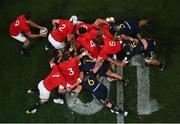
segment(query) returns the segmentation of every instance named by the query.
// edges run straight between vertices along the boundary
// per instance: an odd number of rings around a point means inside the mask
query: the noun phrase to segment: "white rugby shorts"
[[[52,37],[51,32],[48,37],[49,42],[50,42],[55,49],[61,49],[65,47],[65,44],[66,43],[57,41]]]
[[[45,87],[43,83],[43,80],[41,80],[38,85],[39,93],[39,98],[44,100],[48,100],[50,96],[50,91],[48,91]]]
[[[21,33],[20,33],[16,36],[11,35],[11,37],[12,37],[17,40],[23,43],[23,41],[24,43],[27,38]]]

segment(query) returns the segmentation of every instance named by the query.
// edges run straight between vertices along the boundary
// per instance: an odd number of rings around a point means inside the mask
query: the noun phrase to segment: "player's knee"
[[[24,45],[29,45],[30,43],[30,41],[26,38],[25,42],[24,40]]]
[[[40,103],[43,104],[49,100],[47,99],[40,99]]]
[[[79,93],[80,93],[81,89],[82,91],[82,87],[83,86],[79,85],[75,88],[77,89],[74,89],[74,92]]]
[[[109,68],[108,71],[106,73],[107,76],[112,76],[113,74],[113,73]]]
[[[112,104],[107,100],[105,102],[104,100],[104,104],[107,108],[111,108]]]

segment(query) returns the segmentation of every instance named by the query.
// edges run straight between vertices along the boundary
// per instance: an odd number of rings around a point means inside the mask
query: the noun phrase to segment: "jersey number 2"
[[[64,30],[66,26],[67,25],[63,24],[59,27],[59,29],[62,33],[63,30],[63,28]]]

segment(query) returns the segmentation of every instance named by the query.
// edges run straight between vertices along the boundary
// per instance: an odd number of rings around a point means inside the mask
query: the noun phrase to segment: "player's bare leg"
[[[82,85],[79,85],[74,88],[76,89],[72,89],[71,94],[71,96],[78,96],[80,92],[82,89]]]
[[[147,19],[143,19],[139,21],[138,24],[139,27],[143,27],[148,26],[151,22],[151,21]]]
[[[30,43],[30,42],[26,37],[26,40],[25,40],[21,49],[21,55],[25,55],[26,57]]]
[[[45,47],[45,51],[48,51],[52,46],[50,42],[48,42]]]
[[[101,101],[105,106],[106,107],[109,109],[111,109],[109,110],[113,113],[119,114],[118,115],[122,114],[120,115],[127,116],[128,114],[129,113],[120,109],[117,109],[110,101],[106,101],[105,103],[102,101]]]
[[[165,65],[159,61],[154,59],[146,63],[149,65],[152,65],[159,66],[159,70],[162,71],[164,70]]]
[[[57,104],[64,104],[65,97],[66,91],[66,89],[62,89],[58,88],[58,94],[57,98],[53,99],[53,102]]]
[[[107,76],[109,76],[109,77],[113,77],[114,79],[121,80],[124,83],[124,86],[127,86],[129,82],[129,80],[125,78],[123,78],[123,77],[116,73],[114,73],[109,68],[108,71],[106,73]],[[108,81],[112,81],[112,80],[110,80],[108,79]],[[113,80],[113,81],[115,81]]]
[[[38,108],[39,108],[49,100],[47,99],[40,99],[40,100],[31,106],[27,109],[26,114],[35,114]]]
[[[38,92],[38,86],[36,84],[35,86],[28,90],[27,91],[28,94],[33,94],[37,92]]]

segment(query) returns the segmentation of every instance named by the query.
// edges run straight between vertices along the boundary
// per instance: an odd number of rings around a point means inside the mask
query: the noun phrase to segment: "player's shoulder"
[[[18,20],[20,21],[20,23],[25,22],[25,16],[24,15],[20,15],[15,19]]]
[[[52,72],[60,72],[60,69],[58,65],[54,64],[52,65],[51,66]]]
[[[76,65],[81,61],[77,58],[79,57],[72,57],[74,58],[70,58],[69,61],[71,65]]]

